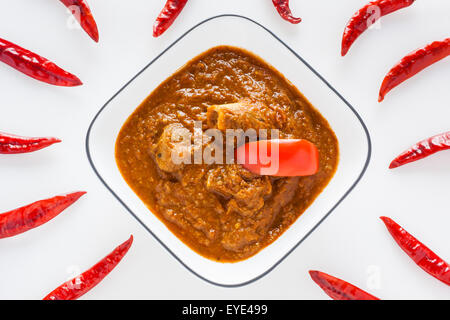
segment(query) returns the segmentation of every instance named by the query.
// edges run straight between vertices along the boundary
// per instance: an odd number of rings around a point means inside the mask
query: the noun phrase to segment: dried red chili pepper
[[[181,12],[185,6],[188,0],[167,0],[167,1],[164,7],[157,18],[153,27],[153,37],[157,37],[163,34],[173,23]]]
[[[412,5],[416,0],[377,0],[369,3],[355,13],[348,23],[344,31],[341,53],[343,57],[345,56],[356,39],[378,20],[382,17],[389,14]]]
[[[53,144],[61,142],[59,139],[51,137],[23,137],[5,133],[0,132],[0,154],[16,154],[33,152],[47,147]]]
[[[0,39],[0,60],[19,71],[33,78],[53,85],[62,86],[77,86],[83,83],[74,75],[67,72],[48,60],[34,53],[1,38]]]
[[[303,19],[294,17],[291,11],[289,4],[289,0],[272,0],[273,3],[278,12],[283,19],[293,24],[297,24],[301,22],[302,20]]]
[[[75,192],[69,194],[57,196],[49,199],[38,201],[26,206],[1,214],[0,215],[0,239],[14,236],[25,232],[31,229],[38,227],[54,218],[84,195],[87,192]]]
[[[437,135],[422,141],[416,144],[392,161],[389,168],[392,169],[402,166],[408,163],[420,160],[438,152],[446,150],[450,150],[450,131],[442,134]]]
[[[335,300],[378,300],[380,299],[347,282],[329,275],[322,272],[316,271],[309,271],[309,273],[314,282],[316,282],[328,296]]]
[[[383,101],[386,94],[401,83],[410,78],[429,66],[445,58],[450,55],[450,38],[448,38],[443,41],[436,41],[407,55],[396,65],[391,69],[384,79],[384,80],[380,89],[379,98],[379,102]]]
[[[132,234],[131,236],[127,241],[120,245],[113,251],[99,262],[91,268],[73,279],[66,282],[46,296],[43,300],[73,300],[77,299],[89,291],[102,281],[119,263],[131,247],[133,240]]]
[[[90,9],[86,1],[84,0],[60,0],[72,13],[77,20],[85,31],[95,42],[99,42],[99,35],[97,25]]]
[[[422,243],[410,234],[399,225],[391,219],[387,217],[381,217],[391,235],[404,252],[421,268],[432,276],[450,286],[450,265],[438,256]]]

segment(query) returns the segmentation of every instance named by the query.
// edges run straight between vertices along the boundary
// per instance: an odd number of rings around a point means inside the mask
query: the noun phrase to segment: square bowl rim
[[[102,183],[122,205],[139,223],[145,229],[171,254],[176,260],[194,275],[210,284],[221,287],[230,288],[242,287],[250,284],[264,277],[272,271],[283,261],[307,238],[318,228],[352,191],[359,183],[366,172],[371,160],[372,152],[372,145],[370,133],[365,123],[362,118],[353,106],[323,77],[307,62],[295,51],[273,32],[265,26],[254,20],[245,16],[236,14],[222,14],[211,17],[200,22],[181,35],[134,76],[123,86],[101,107],[92,120],[87,130],[85,142],[85,148],[88,160],[91,167],[96,175]],[[245,282],[234,284],[222,284],[206,278],[192,269],[165,244],[126,204],[105,181],[97,169],[93,162],[89,145],[91,132],[94,125],[99,116],[116,97],[138,77],[176,44],[193,31],[202,25],[210,21],[225,17],[232,17],[244,19],[258,26],[267,32],[279,42],[298,59],[311,71],[349,108],[359,121],[364,131],[367,141],[367,157],[362,170],[357,179],[338,201],[291,249],[269,268],[259,275]]]

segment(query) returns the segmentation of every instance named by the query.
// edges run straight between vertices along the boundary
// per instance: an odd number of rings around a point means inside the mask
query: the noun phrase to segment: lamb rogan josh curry
[[[219,262],[237,262],[252,256],[273,242],[297,220],[328,184],[337,169],[339,154],[337,138],[326,120],[291,83],[276,70],[260,58],[242,49],[228,46],[221,46],[210,49],[192,60],[156,88],[128,119],[121,129],[116,144],[116,158],[118,166],[127,183],[155,215],[182,241],[200,255]],[[171,156],[174,147],[173,134],[179,130],[193,132],[200,121],[202,134],[206,136],[208,129],[216,129],[224,132],[228,129],[278,129],[280,138],[305,139],[315,144],[319,150],[320,166],[318,173],[312,176],[300,177],[281,177],[259,176],[248,171],[238,164],[203,163],[199,164],[175,163]],[[194,148],[186,148],[185,152],[191,157]]]

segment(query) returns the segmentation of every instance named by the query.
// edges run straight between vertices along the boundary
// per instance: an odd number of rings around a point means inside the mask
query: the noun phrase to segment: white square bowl
[[[187,32],[151,62],[106,103],[93,120],[87,133],[86,147],[89,160],[95,172],[103,183],[134,217],[181,263],[189,270],[204,280],[216,285],[230,287],[246,285],[262,277],[272,270],[304,240],[341,202],[352,190],[364,174],[369,163],[371,154],[371,145],[369,133],[364,123],[353,107],[305,61],[271,32],[260,24],[242,16],[230,15],[222,15],[205,20]],[[191,59],[211,48],[220,45],[228,45],[240,47],[255,53],[277,69],[298,88],[329,122],[336,134],[340,145],[340,163],[333,179],[316,200],[280,238],[254,256],[244,261],[235,263],[220,263],[209,260],[197,254],[185,245],[154,215],[148,209],[122,178],[115,161],[115,141],[122,126],[128,117],[157,86]]]

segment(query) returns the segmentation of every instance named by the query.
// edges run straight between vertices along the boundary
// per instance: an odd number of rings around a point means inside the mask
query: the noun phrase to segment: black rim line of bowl
[[[271,272],[295,250],[311,233],[315,231],[320,224],[326,220],[328,216],[332,213],[353,190],[360,181],[366,172],[370,162],[372,153],[372,144],[370,134],[366,125],[354,107],[308,63],[282,40],[270,30],[261,24],[250,18],[241,15],[231,14],[221,14],[202,21],[191,28],[183,34],[157,56],[130,80],[118,91],[112,96],[98,112],[90,123],[86,136],[85,148],[89,162],[93,170],[102,183],[136,220],[183,266],[197,277],[213,285],[228,288],[234,288],[248,285],[262,278]],[[203,277],[190,268],[157,237],[134,213],[110,187],[104,180],[97,170],[93,162],[90,154],[89,143],[90,133],[95,122],[104,109],[108,106],[110,102],[149,67],[187,35],[200,26],[212,20],[223,17],[230,17],[241,18],[251,22],[259,26],[270,34],[284,46],[302,62],[342,100],[350,109],[355,115],[364,129],[366,135],[368,146],[368,152],[366,161],[362,171],[355,182],[345,194],[317,224],[292,248],[278,261],[271,267],[260,275],[252,279],[242,283],[234,284],[220,284]]]

